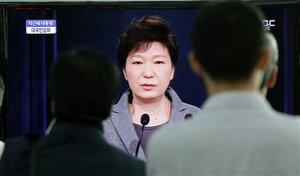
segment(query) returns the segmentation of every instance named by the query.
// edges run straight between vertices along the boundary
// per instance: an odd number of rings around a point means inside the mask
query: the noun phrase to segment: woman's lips
[[[141,87],[146,90],[149,90],[155,87],[155,85],[153,84],[142,84]]]

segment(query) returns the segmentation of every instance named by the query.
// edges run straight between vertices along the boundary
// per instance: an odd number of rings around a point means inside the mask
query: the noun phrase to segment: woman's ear
[[[201,76],[203,71],[202,70],[200,63],[197,61],[197,57],[196,57],[194,52],[192,51],[190,51],[188,55],[189,63],[190,66],[192,70],[197,76]]]
[[[122,71],[125,79],[128,80],[127,78],[127,74],[126,73],[125,68],[123,68]]]
[[[172,65],[172,69],[170,77],[170,80],[173,80],[175,71],[175,66]]]

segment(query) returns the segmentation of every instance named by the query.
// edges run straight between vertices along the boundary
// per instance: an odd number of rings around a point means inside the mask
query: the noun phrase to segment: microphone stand
[[[143,135],[143,133],[145,125],[147,125],[149,123],[150,119],[149,115],[147,114],[143,114],[141,117],[140,121],[142,125],[141,134],[138,142],[137,145],[135,153],[135,157],[137,157],[138,153],[141,143]]]

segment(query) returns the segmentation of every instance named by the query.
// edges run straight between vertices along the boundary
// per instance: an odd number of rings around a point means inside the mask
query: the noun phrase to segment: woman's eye
[[[133,64],[142,64],[142,62],[138,61],[134,61]]]
[[[161,61],[156,61],[155,64],[163,64],[165,62]]]

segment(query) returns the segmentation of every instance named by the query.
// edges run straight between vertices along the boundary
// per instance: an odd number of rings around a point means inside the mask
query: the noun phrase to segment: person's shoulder
[[[7,139],[5,142],[6,145],[14,146],[14,148],[18,149],[23,145],[28,143],[28,140],[26,136],[19,136],[21,137],[16,137]]]
[[[283,124],[281,125],[285,125],[294,126],[300,129],[299,127],[300,123],[300,115],[295,115],[287,114],[280,112],[275,112],[274,119],[275,119],[279,122]]]
[[[29,149],[29,142],[26,136],[22,136],[18,137],[12,138],[6,140],[5,143],[4,151],[3,152],[3,156],[10,157],[19,156],[20,153],[24,153],[24,151],[28,151]]]
[[[197,133],[190,129],[194,129],[192,122],[196,119],[192,119],[181,123],[176,123],[167,125],[161,128],[152,135],[149,141],[147,149],[147,167],[146,172],[149,173],[156,172],[158,168],[162,168],[160,169],[165,171],[168,164],[172,163],[172,160],[176,160],[177,157],[180,157],[181,153],[184,152],[185,148],[187,147],[187,143],[191,143],[194,139],[193,140],[193,136],[197,135]]]
[[[122,151],[119,149],[113,146],[112,145],[112,149],[115,154],[115,157],[118,158],[123,158],[120,160],[131,162],[138,165],[143,164],[145,163],[142,160],[135,158],[127,153],[126,153],[123,151]]]
[[[115,120],[119,119],[115,117],[117,117],[121,114],[122,114],[125,107],[128,107],[128,103],[129,89],[127,90],[125,90],[117,102],[113,105],[112,105],[111,109],[111,113],[110,114],[102,123],[104,127],[104,131],[108,131],[115,128],[111,128],[113,127],[112,120],[110,119],[115,118]]]
[[[118,115],[123,114],[125,108],[128,108],[128,101],[130,92],[129,89],[125,91],[121,96],[117,102],[113,105],[112,106],[110,116],[104,121],[108,121],[108,119],[111,119],[109,118],[120,116]]]
[[[156,132],[153,135],[150,139],[149,145],[157,145],[155,148],[159,149],[164,146],[166,147],[174,144],[178,142],[184,138],[183,136],[187,136],[191,135],[192,131],[191,131],[194,127],[195,126],[194,121],[196,119],[189,119],[191,120],[183,121],[185,122],[171,124],[164,126],[161,128]]]
[[[179,108],[183,108],[191,112],[192,113],[199,111],[200,111],[200,108],[195,106],[196,105],[189,104],[185,102],[183,102],[177,94],[175,90],[170,87],[167,90],[167,92],[168,96],[172,99],[172,103],[175,103]]]
[[[145,162],[130,155],[113,146],[110,146],[111,150],[112,150],[111,154],[110,159],[114,160],[114,165],[115,163],[116,168],[123,169],[129,171],[131,170],[135,172],[135,173],[140,173],[142,176],[145,171]],[[140,174],[136,174],[138,175]]]

